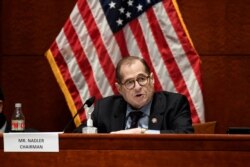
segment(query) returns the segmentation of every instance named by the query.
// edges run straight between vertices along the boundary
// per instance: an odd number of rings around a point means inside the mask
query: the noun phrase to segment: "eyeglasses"
[[[141,86],[145,86],[148,82],[148,80],[149,76],[148,76],[140,75],[142,76],[138,76],[136,79],[132,79],[125,81],[126,82],[120,84],[124,85],[127,89],[133,89],[135,86],[135,81],[137,81],[137,83]]]

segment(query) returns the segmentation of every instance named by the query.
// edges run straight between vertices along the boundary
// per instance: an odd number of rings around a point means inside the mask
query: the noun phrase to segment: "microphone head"
[[[90,98],[84,103],[89,107],[93,104],[95,100],[95,96],[94,96]]]

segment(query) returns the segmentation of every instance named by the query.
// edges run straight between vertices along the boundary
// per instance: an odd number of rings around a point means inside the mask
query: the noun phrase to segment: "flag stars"
[[[119,10],[122,15],[125,11],[125,10],[123,7],[119,9]]]
[[[116,22],[118,26],[122,26],[123,24],[123,20],[122,20],[119,18]]]
[[[128,6],[133,6],[133,2],[134,1],[130,0],[127,2]]]
[[[115,3],[112,1],[109,3],[110,9],[115,8],[116,3]]]
[[[131,13],[129,12],[127,12],[126,15],[127,18],[131,18]]]
[[[137,6],[138,12],[141,11],[142,11],[143,6],[140,4]]]
[[[113,32],[116,32],[120,30],[128,23],[135,18],[139,17],[144,11],[151,7],[158,2],[160,2],[160,0],[143,0],[145,1],[139,0],[119,0],[121,1],[113,0],[107,0],[109,1],[102,0],[104,1],[100,1],[103,6],[104,12],[107,18],[107,20]]]

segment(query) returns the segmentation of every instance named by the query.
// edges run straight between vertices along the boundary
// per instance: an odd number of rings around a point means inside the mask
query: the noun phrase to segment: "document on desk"
[[[40,133],[5,133],[3,134],[4,148],[4,152],[59,152],[59,133],[61,132],[44,132]]]

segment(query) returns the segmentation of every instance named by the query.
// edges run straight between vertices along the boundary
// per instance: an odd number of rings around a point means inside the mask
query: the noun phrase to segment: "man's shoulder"
[[[98,100],[99,103],[105,103],[116,102],[123,101],[123,97],[120,95],[111,95],[109,96],[108,96]]]
[[[183,95],[179,93],[165,91],[161,91],[159,92],[155,92],[154,99],[156,101],[161,101],[161,102],[163,101],[169,103],[176,103],[177,101],[181,101],[186,102],[187,100],[186,96]]]
[[[161,97],[164,96],[168,98],[171,97],[172,98],[177,97],[175,98],[185,97],[185,96],[179,93],[164,91],[157,91],[159,92],[155,92],[155,96],[157,97]]]
[[[97,101],[96,106],[103,111],[107,109],[107,111],[115,110],[117,109],[126,108],[127,103],[126,102],[123,98],[122,96],[118,95],[111,95],[113,96],[108,96],[101,99]]]

